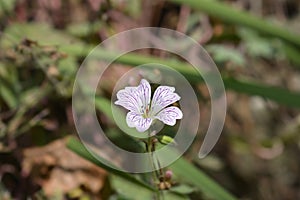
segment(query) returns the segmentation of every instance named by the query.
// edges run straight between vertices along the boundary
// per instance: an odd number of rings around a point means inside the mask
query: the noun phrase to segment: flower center
[[[150,117],[149,114],[149,106],[147,106],[143,115],[144,118],[149,118]]]

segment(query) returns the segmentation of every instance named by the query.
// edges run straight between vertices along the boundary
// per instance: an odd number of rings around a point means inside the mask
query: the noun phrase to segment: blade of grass
[[[153,200],[154,194],[153,192],[127,180],[121,177],[115,176],[111,176],[110,178],[112,185],[118,193],[132,200],[140,200],[142,196],[142,200]],[[163,199],[166,200],[186,200],[190,199],[187,196],[178,194],[170,191],[164,191],[163,194]]]
[[[133,176],[129,174],[117,169],[117,167],[113,168],[102,163],[109,163],[104,158],[97,156],[96,158],[96,154],[94,154],[92,155],[84,146],[80,141],[72,137],[70,137],[67,142],[67,147],[75,153],[80,156],[100,167],[104,169],[117,176],[119,176],[126,179],[131,181],[134,183],[138,184],[143,187],[152,190],[150,191],[155,191],[155,189],[151,186],[137,179]]]
[[[70,137],[67,142],[67,147],[75,153],[80,156],[84,158],[114,175],[114,177],[112,177],[113,183],[117,185],[118,186],[117,191],[124,189],[127,190],[122,192],[123,193],[128,195],[131,197],[136,197],[139,199],[141,196],[138,195],[145,195],[152,198],[153,192],[156,192],[156,189],[144,182],[136,178],[130,174],[117,169],[118,168],[113,168],[102,163],[107,163],[107,161],[103,158],[98,156],[96,157],[89,152],[84,146],[81,142],[73,137]],[[169,199],[184,200],[188,199],[183,195],[182,195],[172,192],[168,192],[168,193],[164,195],[166,200]],[[131,194],[130,193],[130,192],[135,192]]]
[[[191,184],[195,186],[201,190],[199,191],[202,191],[204,195],[209,197],[213,199],[222,200],[232,200],[236,199],[235,197],[223,188],[199,169],[184,159],[180,158],[170,166],[170,168],[179,179],[183,181]]]
[[[260,84],[252,83],[240,80],[237,80],[233,78],[227,78],[223,80],[226,88],[233,90],[240,93],[244,93],[250,95],[256,95],[276,101],[278,103],[286,105],[291,107],[295,107],[300,108],[300,93],[293,93],[289,91],[286,89],[279,88],[277,87],[267,86]]]
[[[223,81],[226,89],[229,89],[237,92],[242,93],[249,95],[258,95],[276,102],[280,104],[292,107],[300,108],[300,93],[292,92],[286,89],[278,87],[273,87],[258,83],[236,79],[232,77],[222,76]],[[118,53],[106,51],[102,49],[97,49],[95,55],[98,59],[100,58],[105,60],[107,59],[116,58],[115,62],[132,66],[136,66],[148,63],[158,63],[169,66],[183,74],[188,80],[194,83],[203,82],[203,80],[201,77],[191,65],[180,61],[174,60],[165,60],[151,56],[147,56],[141,55],[135,53],[131,53],[118,57]],[[64,48],[63,50],[69,52],[67,53],[79,54],[83,52],[87,53],[91,50],[88,47],[84,52],[81,48],[78,52],[75,48],[71,49]]]
[[[224,21],[230,23],[245,26],[269,35],[272,36],[277,37],[286,41],[294,44],[300,47],[300,37],[294,33],[289,32],[286,28],[275,25],[259,17],[252,15],[247,12],[235,9],[225,3],[219,1],[211,0],[169,0],[179,4],[184,4],[189,6],[194,9],[203,11],[204,12],[211,16],[219,18]]]

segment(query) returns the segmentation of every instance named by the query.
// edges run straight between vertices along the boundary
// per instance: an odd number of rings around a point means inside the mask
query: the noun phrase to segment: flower
[[[176,124],[176,119],[181,119],[183,116],[182,111],[178,107],[172,106],[168,106],[181,99],[181,97],[178,94],[174,92],[176,88],[168,86],[159,86],[155,91],[151,101],[151,87],[148,81],[144,79],[142,79],[137,87],[127,87],[117,92],[117,101],[114,103],[121,106],[125,108],[129,111],[126,116],[126,121],[129,127],[135,127],[139,132],[143,132],[149,129],[153,121],[157,119],[168,125],[173,126]]]

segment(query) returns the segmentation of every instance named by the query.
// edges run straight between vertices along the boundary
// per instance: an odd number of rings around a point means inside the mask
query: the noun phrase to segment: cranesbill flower
[[[135,127],[139,132],[143,132],[149,129],[153,121],[157,119],[168,125],[173,126],[176,124],[176,119],[181,119],[183,116],[182,111],[177,107],[170,105],[177,101],[181,98],[178,94],[174,92],[176,88],[168,86],[159,86],[155,91],[151,101],[151,87],[148,81],[144,79],[142,79],[137,87],[127,87],[117,92],[117,101],[114,103],[123,107],[129,110],[126,117],[126,121],[129,127]]]

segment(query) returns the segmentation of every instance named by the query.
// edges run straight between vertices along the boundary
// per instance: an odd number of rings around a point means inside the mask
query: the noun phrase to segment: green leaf
[[[268,38],[260,36],[257,32],[248,28],[241,28],[237,30],[237,31],[242,40],[242,44],[245,45],[246,50],[250,56],[257,57],[262,57],[270,59],[275,59],[282,58],[284,54],[284,52],[282,46],[282,42],[277,40],[274,40],[274,38]]]
[[[233,48],[226,47],[221,45],[209,45],[205,47],[213,56],[214,60],[217,62],[223,63],[226,62],[230,62],[234,63],[239,66],[243,66],[245,63],[245,59],[241,53],[237,50]]]

